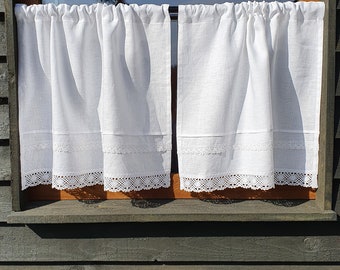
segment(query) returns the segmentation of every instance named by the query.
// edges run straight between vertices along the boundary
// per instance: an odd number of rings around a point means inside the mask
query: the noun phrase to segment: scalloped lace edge
[[[105,177],[104,184],[104,190],[113,192],[122,191],[122,192],[137,191],[155,189],[162,188],[166,188],[170,187],[170,173],[162,174],[150,176],[132,177],[117,178]]]
[[[104,190],[114,192],[125,192],[145,190],[162,188],[166,188],[170,186],[170,173],[159,174],[147,176],[119,177],[103,177],[102,172],[93,172],[81,174],[60,176],[61,175],[54,175],[49,171],[41,171],[25,174],[24,177],[25,181],[23,183],[22,189],[39,185],[48,185],[52,184],[52,188],[60,190],[82,188],[87,186],[100,185],[104,185]]]
[[[87,186],[100,185],[104,185],[104,190],[114,192],[125,192],[165,188],[170,187],[170,173],[159,174],[147,176],[119,177],[103,177],[102,172],[93,172],[75,175],[62,176],[54,175],[48,171],[37,172],[25,174],[22,189],[39,185],[48,185],[52,184],[52,187],[59,190],[81,188]],[[208,192],[227,189],[225,188],[241,188],[257,190],[268,190],[273,188],[277,185],[284,185],[317,188],[316,182],[317,174],[312,174],[289,172],[276,172],[272,175],[265,176],[238,174],[231,174],[222,176],[207,178],[199,178],[181,177],[180,186],[181,190],[192,192]]]
[[[180,177],[180,189],[191,192],[210,192],[219,190],[223,190],[229,188],[242,188],[256,190],[268,190],[273,188],[277,185],[299,186],[306,187],[317,188],[316,182],[317,175],[315,174],[302,173],[290,172],[275,172],[271,175],[263,176],[256,175],[236,174],[229,174],[222,176],[213,177],[207,178],[202,178]]]

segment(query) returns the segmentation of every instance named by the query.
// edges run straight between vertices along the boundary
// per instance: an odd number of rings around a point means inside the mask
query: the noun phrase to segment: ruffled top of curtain
[[[287,1],[283,3],[279,2],[266,2],[246,1],[238,4],[230,3],[207,5],[181,5],[181,15],[178,19],[179,23],[199,23],[217,20],[237,20],[243,18],[248,19],[249,17],[258,16],[270,20],[277,16],[289,16],[289,20],[297,20],[301,21],[312,20],[323,20],[324,16],[324,3],[310,2],[312,3],[302,2],[295,3]]]

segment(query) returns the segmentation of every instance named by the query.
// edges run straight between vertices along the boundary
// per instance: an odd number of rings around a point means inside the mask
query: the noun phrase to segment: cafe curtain
[[[279,3],[275,2],[243,2],[239,4],[228,3],[212,5],[179,5],[178,69],[177,142],[181,189],[197,192],[218,190],[237,187],[266,190],[279,185],[299,186],[316,188],[318,167],[320,100],[321,87],[324,3],[320,2]]]
[[[116,6],[103,4],[73,6],[48,4],[28,6],[18,4],[15,9],[18,27],[19,93],[19,118],[21,157],[22,189],[41,184],[50,184],[57,189],[68,189],[103,184],[106,191],[130,191],[168,187],[170,183],[171,128],[170,49],[170,19],[167,5],[121,5]]]

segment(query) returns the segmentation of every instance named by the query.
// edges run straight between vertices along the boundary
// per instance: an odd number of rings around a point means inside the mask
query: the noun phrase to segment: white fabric
[[[198,192],[240,187],[266,190],[278,185],[295,185],[317,188],[319,122],[320,106],[324,4],[320,2],[279,3],[275,2],[244,2],[240,4],[227,3],[210,6],[206,5],[179,6],[178,99],[177,135],[179,166],[181,189]]]
[[[15,9],[18,25],[19,69],[19,115],[21,154],[22,188],[43,184],[49,184],[58,189],[64,189],[103,184],[105,190],[116,191],[127,191],[166,187],[170,185],[171,126],[170,77],[170,19],[167,5],[160,6],[150,5],[121,5],[115,6],[102,4],[75,6],[49,4],[32,6],[17,5]]]

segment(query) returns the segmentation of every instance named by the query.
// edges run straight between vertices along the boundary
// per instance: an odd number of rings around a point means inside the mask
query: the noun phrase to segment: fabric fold
[[[244,2],[239,4],[193,5],[179,6],[178,60],[177,141],[181,189],[197,192],[219,190],[238,187],[264,190],[272,188],[276,185],[296,185],[316,188],[317,184],[321,82],[324,3],[311,2],[287,3],[269,2]]]
[[[15,9],[18,25],[19,69],[19,116],[22,176],[22,188],[42,184],[49,184],[58,189],[76,188],[98,184],[104,184],[104,189],[112,191],[131,191],[170,186],[171,139],[170,76],[170,19],[167,5],[160,6],[152,5],[121,5],[117,6],[102,4],[74,6],[49,4],[32,6],[17,5]]]

